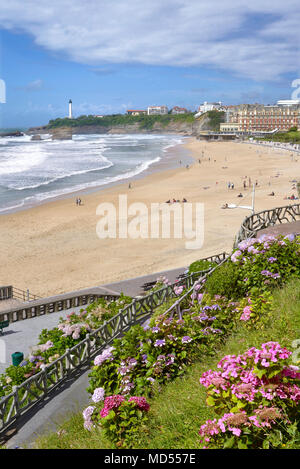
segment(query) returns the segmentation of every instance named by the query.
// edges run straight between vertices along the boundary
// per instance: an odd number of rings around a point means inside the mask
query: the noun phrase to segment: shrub
[[[300,400],[300,390],[299,383],[300,375],[299,368],[288,364],[288,358],[292,355],[290,351],[282,347],[275,341],[262,344],[261,349],[251,348],[243,354],[238,356],[232,355],[225,356],[218,364],[219,371],[210,370],[202,374],[199,382],[207,388],[207,404],[214,407],[215,412],[224,416],[218,420],[208,421],[201,427],[199,434],[204,438],[201,443],[209,447],[266,448],[271,444],[276,445],[276,432],[280,429],[279,425],[283,425],[285,438],[289,438],[292,428],[296,429],[298,414],[298,404]],[[264,435],[265,427],[272,429],[272,435],[266,439]]]
[[[261,291],[270,290],[283,285],[288,280],[294,276],[299,277],[300,273],[300,238],[292,235],[286,236],[263,236],[258,239],[253,238],[239,243],[238,248],[231,256],[231,261],[235,264],[239,279],[238,281],[240,293],[245,294],[255,287]]]
[[[144,427],[147,420],[146,414],[149,410],[150,406],[144,397],[133,396],[128,399],[121,395],[113,395],[109,396],[104,399],[104,390],[101,388],[97,388],[93,395],[94,404],[90,406],[83,411],[84,427],[90,431],[96,426],[100,425],[103,430],[106,437],[118,448],[132,448],[136,440],[139,431]]]
[[[206,260],[199,260],[190,264],[188,272],[190,274],[196,272],[205,271],[216,266],[217,265],[215,262],[211,262]]]
[[[212,296],[218,295],[225,296],[228,298],[235,299],[239,298],[242,296],[238,282],[239,278],[239,272],[234,263],[229,260],[221,266],[214,271],[207,279],[205,286],[205,291]]]

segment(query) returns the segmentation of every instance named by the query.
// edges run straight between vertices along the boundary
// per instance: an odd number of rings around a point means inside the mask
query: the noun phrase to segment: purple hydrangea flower
[[[268,260],[269,263],[273,263],[277,261],[277,258],[273,257],[270,257]]]
[[[184,336],[183,338],[182,336],[182,343],[188,343],[192,341],[192,338],[188,336]]]
[[[165,340],[163,339],[159,340],[156,340],[156,342],[154,344],[155,347],[163,347],[165,344]]]
[[[99,387],[101,388],[95,388],[92,398],[93,402],[95,402],[96,403],[104,400],[105,391],[104,388]]]

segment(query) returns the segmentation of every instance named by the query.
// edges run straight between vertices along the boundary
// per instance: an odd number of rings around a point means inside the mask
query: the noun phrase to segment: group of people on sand
[[[77,206],[81,206],[82,204],[82,202],[80,198],[76,198],[76,204]]]
[[[170,199],[165,202],[166,203],[172,204],[173,203],[178,203],[182,202],[178,199],[177,201],[174,197],[172,200]],[[182,203],[186,203],[187,201],[187,199],[185,198],[183,198]]]

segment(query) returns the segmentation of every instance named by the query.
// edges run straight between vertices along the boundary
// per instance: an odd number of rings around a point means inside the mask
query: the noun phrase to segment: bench
[[[7,320],[5,321],[1,321],[0,324],[0,332],[2,336],[3,334],[3,328],[5,328],[9,326],[9,321]]]

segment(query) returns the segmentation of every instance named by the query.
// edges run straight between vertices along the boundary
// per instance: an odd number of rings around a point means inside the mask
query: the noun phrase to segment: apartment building
[[[300,128],[300,104],[282,105],[272,105],[248,104],[244,104],[236,106],[231,106],[227,108],[225,118],[226,123],[231,124],[238,124],[240,131],[270,131],[275,130],[282,131],[286,131],[295,126]]]
[[[189,112],[186,108],[175,106],[174,106],[171,111],[171,114],[184,114]]]
[[[149,106],[147,109],[147,114],[150,115],[161,115],[168,114],[168,110],[167,106],[163,105],[161,106]]]

